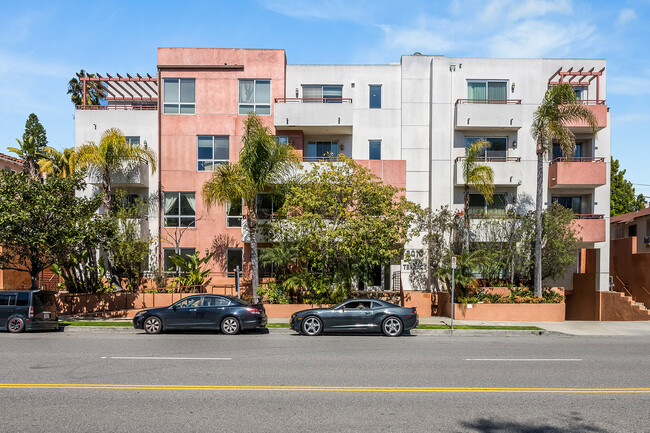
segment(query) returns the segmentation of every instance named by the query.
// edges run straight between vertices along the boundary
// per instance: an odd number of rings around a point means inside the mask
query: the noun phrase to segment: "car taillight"
[[[414,314],[417,314],[416,308],[413,308],[412,313],[412,314],[416,315]]]
[[[28,317],[30,318],[34,317],[34,307],[32,306],[29,307]]]
[[[254,314],[260,314],[260,312],[258,308],[255,308],[247,307],[246,310],[251,313]]]

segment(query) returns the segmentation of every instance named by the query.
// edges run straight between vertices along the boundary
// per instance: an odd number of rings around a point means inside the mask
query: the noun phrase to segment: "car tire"
[[[392,337],[396,337],[401,335],[403,331],[403,325],[401,320],[398,317],[392,316],[387,317],[382,323],[382,331],[385,336]]]
[[[240,324],[237,318],[230,316],[223,319],[220,326],[221,332],[226,335],[234,335],[240,332]]]
[[[316,336],[322,333],[323,327],[323,323],[321,319],[315,316],[309,316],[302,320],[301,329],[303,334],[310,336]]]
[[[162,331],[163,327],[161,319],[156,316],[149,316],[144,320],[143,324],[143,328],[147,334],[158,334]]]
[[[25,330],[25,320],[20,317],[12,317],[7,323],[7,328],[9,332],[14,333],[19,333]]]

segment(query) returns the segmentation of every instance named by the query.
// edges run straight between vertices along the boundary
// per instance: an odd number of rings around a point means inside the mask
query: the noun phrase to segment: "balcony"
[[[274,124],[276,128],[284,130],[299,129],[308,134],[344,134],[348,135],[352,133],[352,121],[353,117],[352,102],[350,98],[321,99],[311,98],[276,98],[274,106]]]
[[[111,185],[113,188],[118,187],[136,187],[147,188],[149,185],[150,168],[148,163],[142,161],[132,167],[124,167],[122,171],[113,173],[111,176]],[[101,187],[102,183],[102,178],[100,174],[93,171],[88,178],[88,183],[92,185]]]
[[[494,100],[458,99],[456,102],[456,111],[455,130],[479,130],[492,129],[504,131],[518,131],[522,126],[522,111],[521,100],[508,99],[500,100]]]
[[[520,164],[521,158],[517,157],[484,157],[477,160],[482,164],[492,168],[494,175],[494,180],[493,185],[500,187],[515,187],[521,184],[523,175],[523,166]],[[458,157],[455,161],[455,186],[463,186],[465,182],[463,174],[463,161],[466,157]]]
[[[566,188],[594,188],[600,186],[605,185],[607,181],[607,166],[604,158],[600,157],[596,158],[592,157],[576,157],[572,158],[556,158],[550,162],[548,176],[549,188],[559,189]]]
[[[406,188],[406,160],[361,160],[355,159],[354,161],[361,166],[368,169],[370,173],[382,179],[383,182],[399,188]],[[315,163],[324,162],[333,162],[337,161],[337,157],[329,156],[323,157],[302,157],[302,173],[308,172],[313,168]]]
[[[604,215],[592,214],[577,214],[573,223],[573,227],[578,231],[577,235],[582,238],[582,242],[588,243],[603,242],[606,240],[606,229]]]
[[[592,111],[596,119],[598,125],[597,129],[600,130],[607,127],[607,114],[609,110],[605,100],[583,100],[578,102],[583,105],[591,111]],[[592,133],[591,128],[584,122],[573,122],[566,124],[573,133]]]

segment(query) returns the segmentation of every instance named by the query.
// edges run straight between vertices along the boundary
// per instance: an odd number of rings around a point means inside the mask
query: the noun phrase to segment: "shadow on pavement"
[[[577,412],[572,412],[570,419],[566,420],[567,426],[561,427],[556,425],[544,424],[536,424],[532,422],[521,422],[500,420],[496,419],[480,418],[470,421],[461,422],[460,424],[463,432],[498,433],[580,433],[588,432],[599,433],[608,433],[608,431],[596,426],[590,425],[583,421],[583,419]]]

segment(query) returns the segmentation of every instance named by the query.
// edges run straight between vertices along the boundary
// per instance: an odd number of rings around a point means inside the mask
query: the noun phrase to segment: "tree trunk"
[[[258,301],[258,296],[257,291],[259,283],[259,278],[258,273],[259,269],[258,262],[257,236],[258,224],[258,219],[256,214],[253,209],[249,205],[247,215],[247,221],[249,233],[251,250],[250,254],[251,258],[252,274],[252,280],[253,302],[255,305]]]
[[[535,248],[534,279],[534,295],[541,297],[542,293],[542,215],[543,193],[543,164],[544,152],[538,149],[537,156],[537,180],[536,203],[536,210],[535,231],[536,233]]]
[[[38,279],[40,271],[40,270],[33,268],[30,271],[30,277],[31,281],[30,290],[38,290],[39,288],[38,283]]]
[[[464,190],[464,229],[465,233],[464,234],[464,247],[465,251],[469,251],[470,237],[470,229],[469,206],[469,185],[465,183]]]
[[[107,215],[110,209],[110,203],[111,185],[110,172],[105,168],[102,177],[102,188],[104,196],[103,198],[104,208],[104,213]]]

